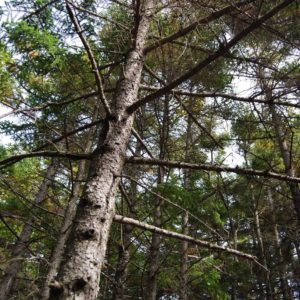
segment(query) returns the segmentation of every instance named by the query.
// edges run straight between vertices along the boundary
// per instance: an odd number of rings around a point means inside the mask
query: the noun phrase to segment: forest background
[[[0,144],[0,270],[1,274],[0,299],[183,299],[300,299],[300,271],[299,108],[299,25],[300,1],[286,0],[203,1],[183,0],[156,1],[86,0],[77,1],[11,0],[1,2],[0,71],[1,134],[10,138]]]

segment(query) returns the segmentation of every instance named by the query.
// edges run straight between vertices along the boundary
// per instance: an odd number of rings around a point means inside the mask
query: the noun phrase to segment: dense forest
[[[127,299],[164,300],[211,299],[215,300],[262,299],[300,299],[300,0],[7,0],[0,2],[0,185],[0,299],[123,300]]]

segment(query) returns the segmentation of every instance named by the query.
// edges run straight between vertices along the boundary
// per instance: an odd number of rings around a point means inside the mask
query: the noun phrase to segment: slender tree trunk
[[[233,249],[237,249],[237,241],[238,235],[237,237],[238,231],[238,230],[236,227],[236,226],[230,216],[230,232],[232,237],[233,243],[232,247]],[[238,290],[237,285],[238,287],[237,280],[234,278],[233,277],[232,283],[231,296],[231,300],[235,300],[238,299],[238,294],[237,296]],[[237,262],[237,258],[235,257],[232,259],[236,262]]]
[[[148,260],[149,266],[148,270],[146,290],[145,297],[146,300],[156,300],[157,290],[157,277],[159,270],[159,249],[161,241],[161,237],[159,234],[153,233],[150,247]],[[153,215],[154,220],[153,225],[157,227],[161,227],[162,220],[161,219],[161,207],[162,201],[159,197],[155,199],[154,216]],[[163,181],[163,172],[162,168],[159,168],[158,177],[158,184],[161,184]]]
[[[278,260],[278,268],[281,288],[283,299],[286,300],[292,299],[291,295],[290,294],[290,289],[288,283],[287,276],[287,272],[285,262],[282,254],[281,245],[278,229],[278,226],[276,222],[276,221],[273,198],[271,190],[269,190],[269,201],[270,207],[273,213],[272,214],[272,224],[273,228],[274,240],[275,249]]]
[[[124,294],[125,290],[124,285],[126,281],[128,273],[128,265],[130,258],[129,245],[130,247],[131,241],[130,239],[133,228],[133,226],[126,223],[123,227],[123,232],[122,243],[119,247],[119,258],[118,263],[116,268],[115,279],[115,283],[116,285],[114,290],[112,299],[115,300],[123,300],[124,298]]]
[[[180,277],[180,290],[179,294],[180,296],[180,300],[188,300],[188,242],[183,241],[181,245],[181,254]],[[192,120],[190,115],[188,115],[187,122],[187,129],[185,145],[185,161],[190,163],[190,155],[192,144],[193,135],[192,134]],[[187,211],[183,213],[182,226],[182,233],[188,236],[189,232],[188,225],[189,219],[189,215]],[[191,170],[185,170],[184,175],[184,187],[186,190],[190,190],[191,186],[190,178],[191,174]],[[190,110],[193,103],[190,100],[188,109],[189,108]]]
[[[123,78],[119,81],[114,101],[113,115],[108,116],[106,130],[102,135],[102,142],[99,138],[98,147],[92,158],[89,173],[82,197],[81,197],[68,241],[63,261],[56,280],[51,283],[50,292],[50,299],[63,300],[80,299],[91,300],[96,299],[98,293],[101,269],[104,261],[108,238],[114,212],[115,196],[119,182],[119,177],[123,169],[125,153],[130,135],[134,116],[126,114],[126,108],[137,100],[138,91],[143,63],[143,52],[154,6],[153,0],[148,0],[141,3],[140,12],[136,19],[137,21],[133,46],[127,55],[123,72]]]
[[[161,242],[161,238],[160,235],[153,233],[151,243],[148,260],[149,261],[148,278],[145,300],[154,300],[156,299],[157,291],[157,277],[159,269],[159,247]],[[155,207],[154,212],[154,221],[153,225],[157,227],[161,227],[161,201],[160,199],[156,199]]]
[[[49,269],[45,280],[43,289],[41,291],[41,299],[45,300],[48,299],[50,290],[49,287],[50,283],[54,278],[58,272],[58,268],[61,262],[70,230],[76,211],[77,202],[81,195],[82,191],[82,183],[80,183],[86,179],[87,161],[83,160],[79,162],[78,171],[75,182],[73,186],[73,190],[68,204],[65,210],[63,223],[61,227],[60,233],[56,244],[50,259],[49,265]],[[95,132],[95,128],[92,128],[88,134],[85,150],[86,153],[90,152],[92,147]],[[93,116],[92,121],[95,121],[98,115],[98,109],[96,108]]]
[[[188,285],[187,287],[188,282],[188,278],[187,274],[188,270],[188,263],[187,265],[188,257],[188,251],[187,253],[188,247],[188,242],[184,241],[186,242],[182,242],[181,257],[180,279],[180,288],[181,286],[180,293],[180,300],[188,300]],[[189,215],[187,211],[186,211],[183,216],[182,229],[183,227],[182,233],[186,235],[190,234],[189,233],[188,226]]]
[[[134,226],[128,224],[124,224],[123,226],[122,239],[122,243],[119,247],[119,254],[118,263],[116,268],[115,279],[115,288],[113,292],[112,300],[123,300],[124,298],[125,287],[125,283],[127,279],[128,271],[128,266],[130,259],[130,254],[129,249],[131,242],[131,237]],[[130,185],[130,192],[127,198],[129,214],[129,217],[134,218],[136,217],[135,209],[134,209],[136,201],[137,189],[137,183],[132,181]],[[141,149],[139,143],[136,147],[135,155],[139,156]],[[134,172],[135,174],[138,172]]]
[[[29,245],[31,237],[33,231],[34,219],[32,216],[24,226],[19,238],[14,245],[12,249],[12,254],[10,262],[6,268],[4,277],[1,279],[0,290],[0,299],[3,300],[9,299],[9,294],[10,296],[17,275],[20,271],[22,266],[23,258],[26,253],[26,249]],[[41,205],[47,196],[49,186],[54,178],[56,171],[56,165],[53,163],[51,163],[48,168],[44,179],[35,198],[34,203],[31,209],[35,210],[34,209],[36,205]]]
[[[259,255],[258,256],[261,262],[264,266],[267,266],[267,261],[266,259],[264,245],[262,236],[261,231],[259,213],[257,209],[258,208],[255,208],[254,213],[254,221],[256,234],[258,245],[258,250]],[[270,280],[270,273],[268,272],[263,271],[264,279],[265,283],[266,299],[272,299],[272,288]],[[259,278],[261,278],[262,277],[261,270],[259,270]],[[258,280],[261,281],[261,279]]]
[[[160,265],[159,256],[159,249],[161,242],[161,236],[153,232],[151,243],[148,260],[149,261],[149,265],[145,297],[146,300],[155,300],[157,295],[157,277],[159,270],[159,263]],[[164,160],[166,153],[166,143],[168,138],[169,126],[169,99],[167,95],[164,102],[164,108],[162,124],[161,128],[159,146],[160,144],[160,153],[159,158]],[[161,219],[161,207],[162,201],[160,198],[156,198],[155,202],[154,215],[154,219],[153,226],[161,227],[162,220]],[[163,167],[158,167],[158,176],[157,185],[164,183],[164,171]]]
[[[293,177],[295,176],[295,170],[293,164],[293,159],[292,155],[291,150],[286,140],[286,132],[282,124],[283,124],[274,104],[272,102],[273,97],[272,92],[265,78],[264,71],[259,69],[259,75],[261,82],[262,88],[266,94],[266,99],[269,104],[268,105],[271,113],[273,125],[275,132],[277,140],[278,145],[280,150],[284,165],[286,174]],[[288,184],[290,189],[294,206],[298,221],[300,222],[300,191],[298,183],[289,182]]]
[[[270,104],[269,107],[272,115],[272,119],[274,126],[276,134],[277,140],[281,153],[286,171],[286,174],[290,176],[295,176],[295,171],[292,163],[292,159],[290,150],[285,138],[285,133],[279,116],[273,104]],[[298,220],[300,223],[300,192],[299,185],[296,183],[289,182],[289,186]]]
[[[72,194],[67,207],[64,214],[64,220],[56,244],[50,259],[48,273],[44,285],[44,287],[41,292],[41,298],[44,300],[48,299],[50,290],[49,287],[50,283],[53,279],[57,273],[59,265],[60,265],[67,240],[70,233],[70,229],[76,212],[77,201],[80,197],[82,192],[82,181],[85,180],[86,176],[87,161],[83,160],[79,162],[78,172],[76,176],[76,181],[73,186]],[[91,150],[92,142],[90,138],[85,149],[87,153]]]

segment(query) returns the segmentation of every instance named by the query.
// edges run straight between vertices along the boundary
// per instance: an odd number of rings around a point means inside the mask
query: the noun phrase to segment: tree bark
[[[3,300],[9,299],[17,275],[21,269],[23,260],[22,259],[26,253],[26,249],[29,245],[31,237],[33,231],[34,219],[32,216],[28,221],[23,227],[22,231],[12,250],[12,254],[10,262],[6,268],[4,277],[1,279],[0,290],[0,299]],[[39,205],[46,199],[47,195],[48,189],[55,175],[57,166],[53,163],[51,163],[48,168],[44,179],[35,198],[32,208],[33,210],[36,205]]]
[[[62,264],[58,273],[57,279],[51,283],[49,299],[63,300],[80,299],[90,300],[96,299],[99,289],[100,273],[104,260],[109,233],[114,213],[115,197],[119,182],[119,177],[123,169],[124,157],[131,131],[134,116],[126,114],[126,108],[137,100],[138,92],[143,64],[143,52],[154,6],[154,1],[150,0],[142,2],[138,15],[133,46],[128,54],[124,65],[123,76],[119,82],[114,99],[114,107],[112,115],[107,116],[105,130],[99,140],[98,147],[93,154],[87,182],[78,206]]]

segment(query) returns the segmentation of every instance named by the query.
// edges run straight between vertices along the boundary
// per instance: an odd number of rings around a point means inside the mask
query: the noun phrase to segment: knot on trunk
[[[62,284],[57,281],[54,280],[50,282],[49,286],[50,290],[50,294],[49,299],[58,299],[59,296],[64,292],[64,288]]]
[[[87,282],[84,278],[77,278],[79,279],[75,279],[73,282],[72,287],[72,291],[74,292],[82,290],[86,286]]]
[[[89,240],[96,239],[96,235],[97,231],[95,229],[91,228],[90,229],[84,230],[79,233],[79,237],[84,240]]]

